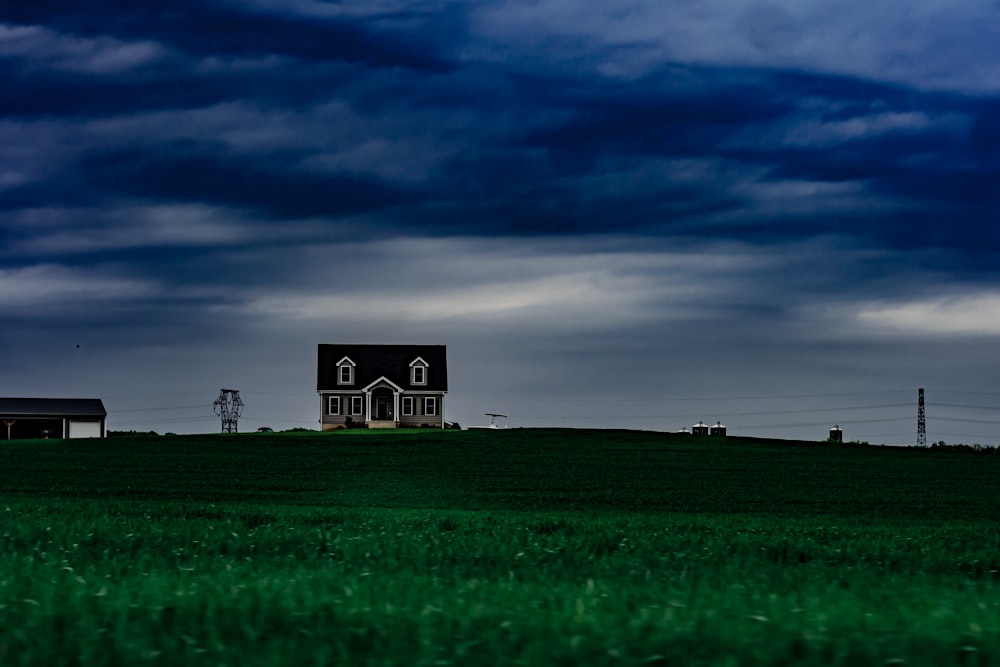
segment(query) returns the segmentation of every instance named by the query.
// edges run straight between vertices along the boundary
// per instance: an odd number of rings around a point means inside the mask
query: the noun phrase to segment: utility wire
[[[829,393],[817,394],[762,395],[694,396],[649,396],[626,398],[556,398],[538,399],[534,402],[545,403],[568,402],[597,402],[606,403],[613,402],[617,403],[622,402],[634,403],[641,402],[690,401],[757,400],[774,400],[826,398],[846,396],[856,397],[870,395],[903,394],[902,390],[884,390],[886,391]]]
[[[1000,411],[1000,407],[996,406],[963,405],[959,404],[941,403],[934,402],[927,404],[934,407],[948,407],[966,409],[976,409],[987,410]]]
[[[934,416],[934,421],[942,421],[955,422],[1000,425],[1000,421],[990,420],[969,419],[955,418]]]
[[[210,411],[211,407],[211,404],[197,404],[195,405],[171,406],[139,408],[114,409],[113,413],[138,412],[165,411],[171,410],[188,409],[207,407]]]

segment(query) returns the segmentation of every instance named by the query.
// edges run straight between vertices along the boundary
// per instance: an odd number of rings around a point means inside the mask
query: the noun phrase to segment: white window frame
[[[328,396],[327,414],[332,415],[341,415],[341,400],[339,396]],[[334,410],[334,404],[337,407]]]
[[[352,416],[356,416],[364,414],[364,401],[362,396],[351,396],[351,412]]]
[[[414,397],[410,396],[403,396],[402,399],[402,416],[414,416]]]
[[[348,357],[343,357],[337,364],[337,385],[350,385],[354,384],[354,371],[355,363]],[[346,370],[347,379],[343,378]]]
[[[424,416],[437,416],[437,396],[428,396],[424,398]],[[428,405],[432,406],[432,410],[428,410]]]
[[[410,364],[411,372],[410,380],[412,385],[425,386],[428,382],[428,370],[429,364],[420,357],[418,357]],[[416,377],[419,369],[420,378]]]

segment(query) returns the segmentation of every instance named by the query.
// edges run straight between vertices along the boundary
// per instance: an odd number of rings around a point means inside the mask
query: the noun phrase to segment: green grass
[[[102,441],[43,441],[0,443],[0,665],[501,664],[834,665],[987,665],[1000,663],[1000,493],[996,484],[1000,455],[977,453],[680,437],[644,432],[513,430],[502,432],[267,434],[125,438]]]

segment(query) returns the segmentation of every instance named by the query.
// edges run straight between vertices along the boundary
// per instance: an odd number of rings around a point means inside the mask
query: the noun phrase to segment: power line
[[[147,408],[138,408],[116,409],[114,411],[115,413],[136,412],[142,412],[163,411],[183,409],[204,408],[204,404],[200,404],[196,405],[172,406],[166,406]]]
[[[967,390],[946,389],[942,390],[939,389],[934,391],[937,393],[951,393],[972,395],[987,396],[991,396],[1000,397],[1000,393],[994,392],[971,391]]]
[[[585,421],[619,419],[695,419],[703,417],[703,413],[666,414],[662,413],[645,414],[581,415],[544,415],[512,414],[511,418],[540,420],[551,419],[569,419]],[[909,407],[910,403],[896,403],[891,404],[860,406],[852,406],[829,408],[815,408],[792,410],[737,412],[720,411],[719,416],[728,419],[735,417],[747,417],[822,413]],[[847,423],[858,423],[858,419],[851,422],[843,420]]]
[[[1000,411],[1000,407],[996,406],[963,405],[959,404],[943,403],[934,402],[932,405],[935,407],[948,407],[964,409],[976,409],[985,410]]]
[[[677,396],[673,395],[661,396],[651,396],[616,398],[610,399],[605,397],[587,398],[556,398],[534,399],[535,403],[595,402],[608,403],[638,403],[680,401],[716,401],[739,400],[779,400],[827,398],[845,396],[855,397],[894,394],[903,394],[905,390],[885,390],[883,391],[826,393],[814,394],[758,395],[693,396]]]
[[[822,426],[828,426],[830,422],[813,422],[807,423],[748,425],[733,424],[732,428],[738,428],[742,430],[757,430],[771,428],[821,427]],[[853,420],[840,420],[839,424],[848,426],[861,424],[882,423],[908,421],[912,417],[902,417],[898,418],[861,419]]]
[[[747,416],[793,414],[801,414],[823,412],[833,412],[853,410],[884,409],[902,407],[906,407],[910,405],[909,403],[898,403],[894,404],[890,404],[866,406],[858,406],[827,408],[818,408],[794,410],[772,411],[768,411],[735,413],[727,412],[726,415],[737,416]]]
[[[213,416],[204,417],[199,416],[197,417],[170,417],[151,420],[147,419],[128,420],[122,421],[115,419],[108,419],[116,425],[130,425],[153,422],[158,424],[165,423],[175,423],[192,422],[214,420]]]
[[[935,417],[935,420],[954,422],[974,423],[981,424],[1000,425],[1000,421],[992,420],[967,419],[959,418],[939,417]]]

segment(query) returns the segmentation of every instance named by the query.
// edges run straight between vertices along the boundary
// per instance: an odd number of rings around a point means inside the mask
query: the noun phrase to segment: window
[[[406,416],[412,416],[414,413],[414,401],[413,397],[409,396],[404,396],[402,399],[402,414]]]
[[[351,403],[351,411],[352,415],[359,415],[363,414],[363,397],[359,396],[353,396]]]
[[[411,372],[411,384],[416,385],[427,385],[427,367],[428,365],[422,358],[418,357],[410,364]]]
[[[424,415],[437,415],[437,398],[430,396],[424,399]]]
[[[343,385],[349,385],[353,383],[353,378],[354,362],[347,357],[345,357],[339,361],[337,365],[338,370],[337,379],[338,384]]]
[[[327,413],[330,415],[339,415],[341,410],[340,409],[340,396],[329,396],[328,399],[328,408]]]

